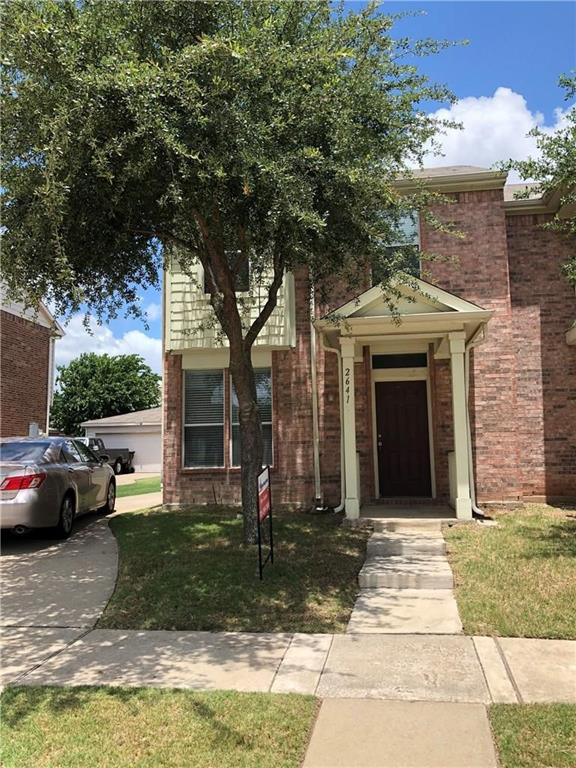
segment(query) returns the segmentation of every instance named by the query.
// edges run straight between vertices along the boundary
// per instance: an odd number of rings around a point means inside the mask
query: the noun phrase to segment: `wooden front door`
[[[397,382],[376,382],[375,387],[376,424],[379,477],[379,491],[381,497],[394,497],[398,496],[431,497],[430,455],[429,444],[427,394],[426,381],[399,381]]]

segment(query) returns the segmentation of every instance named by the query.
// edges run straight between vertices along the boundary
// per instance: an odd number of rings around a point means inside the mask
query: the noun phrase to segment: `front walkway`
[[[352,633],[436,633],[454,634],[463,632],[453,591],[453,575],[446,556],[446,547],[441,528],[441,520],[434,519],[432,512],[428,518],[413,518],[408,514],[398,517],[372,517],[371,521],[375,531],[367,543],[367,559],[359,575],[360,591],[346,631]]]

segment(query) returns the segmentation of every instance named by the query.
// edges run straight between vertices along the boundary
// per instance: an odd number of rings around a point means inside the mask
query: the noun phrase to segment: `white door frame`
[[[371,367],[372,409],[373,453],[375,489],[374,490],[376,499],[380,498],[377,434],[376,403],[376,383],[394,381],[426,381],[429,448],[431,484],[431,498],[436,499],[436,488],[432,410],[432,405],[429,369],[428,365],[426,367],[406,368],[375,369]],[[371,350],[371,358],[374,353]]]

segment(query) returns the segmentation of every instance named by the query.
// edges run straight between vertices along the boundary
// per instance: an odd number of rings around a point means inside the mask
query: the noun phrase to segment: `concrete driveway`
[[[3,535],[0,562],[2,608],[0,622],[1,627],[27,627],[90,628],[95,624],[112,593],[116,581],[118,557],[116,541],[105,520],[92,514],[78,520],[72,535],[68,540],[60,541],[33,534],[22,537]]]

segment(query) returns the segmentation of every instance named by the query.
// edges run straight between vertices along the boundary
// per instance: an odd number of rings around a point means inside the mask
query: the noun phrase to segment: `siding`
[[[176,266],[167,273],[166,282],[166,350],[178,352],[188,349],[210,349],[227,347],[228,343],[221,331],[210,305],[209,296],[202,292],[201,268],[198,268],[198,279],[194,279],[181,271]],[[294,282],[292,274],[287,274],[278,295],[278,304],[256,341],[255,346],[286,348],[294,345]],[[244,322],[246,329],[255,320],[266,300],[267,293],[265,289],[256,289],[253,295],[248,295],[243,299],[244,309]]]

